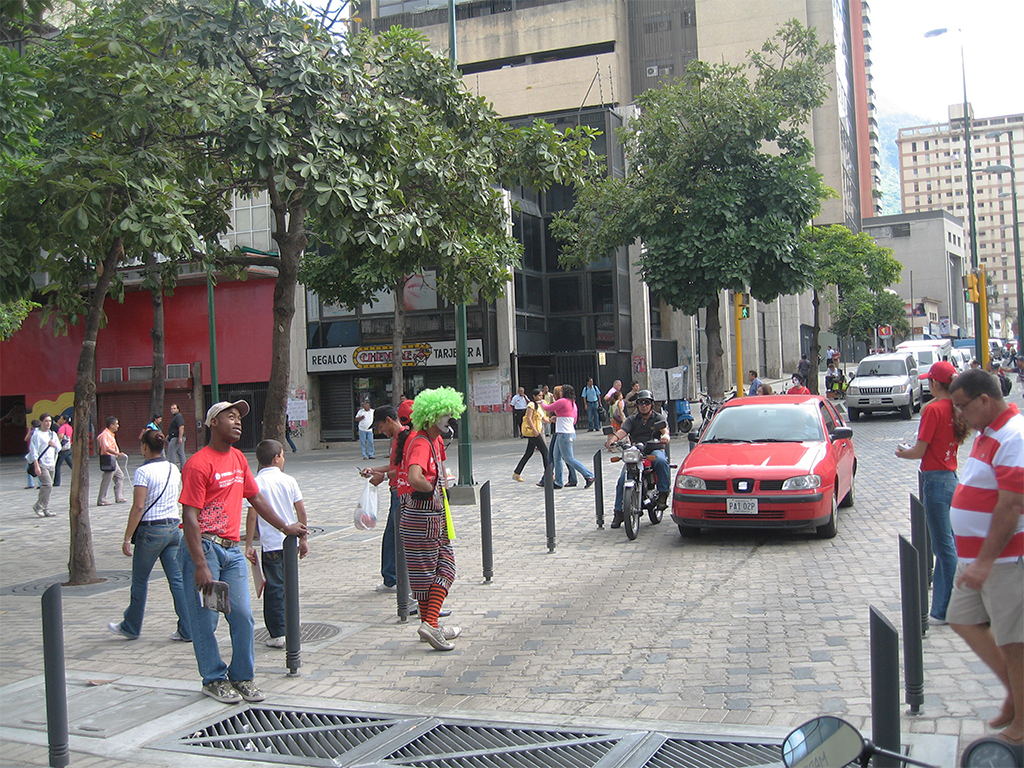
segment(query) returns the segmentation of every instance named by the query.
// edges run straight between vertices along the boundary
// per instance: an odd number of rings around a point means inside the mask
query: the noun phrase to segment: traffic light
[[[979,290],[979,285],[978,276],[973,273],[969,273],[964,276],[965,300],[969,303],[978,303],[980,299]]]
[[[750,307],[749,305],[750,297],[748,293],[735,293],[735,301],[739,319],[745,319],[750,317]]]

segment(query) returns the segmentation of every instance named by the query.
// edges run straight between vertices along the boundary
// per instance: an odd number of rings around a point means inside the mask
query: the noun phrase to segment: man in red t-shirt
[[[242,499],[246,498],[263,519],[286,535],[300,536],[306,533],[306,526],[300,523],[289,524],[274,512],[260,492],[244,454],[232,446],[242,437],[242,419],[249,411],[248,403],[242,401],[218,402],[209,409],[205,423],[211,430],[210,443],[187,460],[182,473],[182,524],[186,546],[178,549],[194,651],[203,681],[202,693],[224,703],[260,702],[266,697],[254,683],[254,623],[251,611],[247,564],[241,547]],[[224,665],[215,635],[218,613],[203,607],[202,595],[211,593],[214,581],[227,583],[230,609],[227,614],[232,650],[231,665]]]

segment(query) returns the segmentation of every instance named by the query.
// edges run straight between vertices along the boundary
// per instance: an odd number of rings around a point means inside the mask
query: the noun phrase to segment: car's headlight
[[[859,395],[859,387],[855,386],[851,386],[849,387],[848,388],[848,394],[853,395]]]
[[[636,463],[642,460],[642,455],[640,451],[634,448],[629,448],[623,452],[622,459],[626,462]]]
[[[817,488],[821,486],[821,477],[818,475],[804,475],[791,478],[785,481],[782,486],[782,490],[804,490]]]
[[[706,490],[706,485],[704,480],[698,477],[683,475],[679,475],[676,481],[676,487],[680,489],[691,490]]]

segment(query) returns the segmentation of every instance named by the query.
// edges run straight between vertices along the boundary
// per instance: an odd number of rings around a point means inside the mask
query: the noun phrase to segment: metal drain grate
[[[101,581],[93,584],[62,587],[62,598],[79,597],[88,597],[108,591],[120,589],[131,584],[131,570],[104,570],[96,572]],[[38,596],[45,592],[53,584],[66,582],[69,577],[68,573],[42,578],[33,581],[0,588],[0,595],[7,596]]]
[[[328,639],[334,637],[340,633],[340,628],[332,625],[320,623],[302,623],[300,626],[300,640],[304,643],[312,643]],[[264,642],[270,637],[269,632],[265,627],[254,631],[254,641],[258,644]]]
[[[196,754],[312,766],[415,766],[419,768],[715,768],[750,768],[781,763],[780,746],[768,740],[695,737],[684,733],[610,728],[575,729],[358,712],[297,710],[251,707],[213,720],[200,727],[178,735],[153,747]]]

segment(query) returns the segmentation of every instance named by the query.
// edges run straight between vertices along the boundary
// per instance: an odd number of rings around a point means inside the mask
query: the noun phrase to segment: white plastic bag
[[[377,488],[367,479],[362,493],[355,509],[354,518],[354,524],[357,529],[364,530],[375,528],[377,524],[378,516],[378,507],[379,503],[378,499]]]

